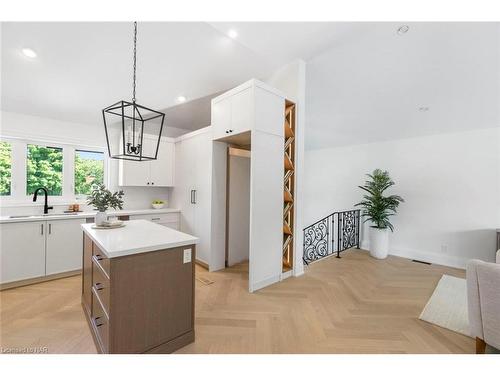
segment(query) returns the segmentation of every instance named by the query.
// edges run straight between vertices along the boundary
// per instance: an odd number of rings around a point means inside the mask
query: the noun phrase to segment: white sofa
[[[496,256],[496,264],[477,260],[473,260],[468,263],[466,271],[468,308],[469,322],[472,335],[476,337],[476,353],[484,353],[487,344],[495,348],[500,349],[500,250],[498,250]]]

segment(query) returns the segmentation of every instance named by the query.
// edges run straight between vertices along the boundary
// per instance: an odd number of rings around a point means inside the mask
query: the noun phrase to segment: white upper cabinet
[[[284,100],[284,95],[275,89],[257,80],[251,80],[213,99],[212,100],[212,115],[211,124],[213,128],[213,140],[219,140],[244,132],[254,130],[259,130],[274,135],[283,136]]]
[[[174,160],[175,156],[173,140],[162,139],[159,146],[157,160],[151,161],[129,161],[119,160],[119,186],[148,186],[167,187],[174,186]],[[154,139],[145,137],[144,142],[154,143]]]

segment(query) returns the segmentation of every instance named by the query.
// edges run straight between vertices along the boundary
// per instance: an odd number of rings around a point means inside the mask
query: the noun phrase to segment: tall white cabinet
[[[175,145],[176,177],[176,184],[172,191],[171,200],[173,206],[180,208],[181,212],[180,230],[199,238],[196,254],[197,260],[210,266],[211,216],[211,181],[212,159],[212,129],[208,127],[178,138]]]
[[[282,274],[283,220],[283,187],[284,165],[283,155],[284,131],[285,96],[277,90],[257,80],[250,80],[212,100],[212,124],[214,141],[232,143],[243,142],[251,146],[250,173],[249,246],[249,291],[254,291],[281,280]],[[221,198],[221,190],[213,189],[212,212],[218,211],[220,216],[224,216],[226,200]],[[214,148],[214,169],[226,160],[224,150]],[[212,233],[226,232],[225,220],[212,221]],[[214,174],[212,185],[225,186],[225,174]],[[212,246],[212,257],[222,251],[220,246]]]

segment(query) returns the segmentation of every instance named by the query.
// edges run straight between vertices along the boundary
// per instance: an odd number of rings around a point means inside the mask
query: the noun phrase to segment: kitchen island
[[[92,224],[82,224],[83,240],[82,305],[99,353],[170,353],[194,341],[194,266],[196,237],[144,220],[127,221],[124,227],[113,229],[95,229]]]

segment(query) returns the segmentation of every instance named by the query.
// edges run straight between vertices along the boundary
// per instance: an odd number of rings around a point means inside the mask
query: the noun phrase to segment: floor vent
[[[423,261],[421,261],[413,259],[412,262],[420,263],[422,264],[431,265],[431,263]]]

